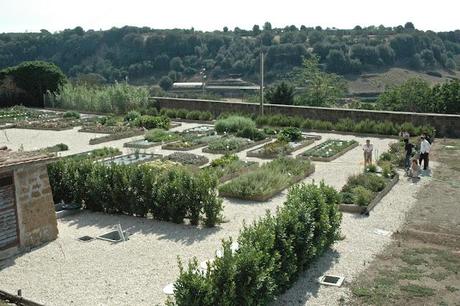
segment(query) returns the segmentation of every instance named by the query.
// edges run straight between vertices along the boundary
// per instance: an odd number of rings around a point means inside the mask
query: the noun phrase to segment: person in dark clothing
[[[404,165],[406,170],[410,168],[411,164],[411,162],[410,162],[412,155],[413,157],[414,145],[408,141],[410,140],[408,139],[404,139],[405,147],[405,152],[406,152]]]

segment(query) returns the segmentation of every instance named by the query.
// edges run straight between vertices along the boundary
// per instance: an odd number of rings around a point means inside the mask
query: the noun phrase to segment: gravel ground
[[[0,289],[12,292],[21,289],[25,297],[50,305],[143,305],[162,304],[166,297],[162,291],[163,287],[176,279],[178,273],[177,256],[186,261],[195,256],[201,261],[211,258],[220,245],[221,240],[230,236],[236,237],[244,221],[250,222],[264,215],[266,210],[274,211],[286,198],[286,191],[269,201],[262,203],[224,199],[224,217],[228,221],[213,229],[200,228],[132,217],[86,212],[59,220],[59,238],[31,252],[0,262]],[[315,279],[326,272],[344,275],[348,281],[360,272],[371,259],[389,243],[390,238],[373,234],[375,228],[396,231],[404,220],[405,214],[414,203],[414,195],[423,184],[426,178],[416,185],[410,184],[403,178],[366,219],[345,213],[341,230],[346,238],[340,242],[299,279],[293,288],[280,297],[276,305],[315,305],[334,305],[340,297],[349,294],[345,288],[318,288]],[[23,143],[25,149],[45,147],[60,142],[72,144],[70,154],[104,146],[115,146],[121,148],[126,139],[89,147],[88,141],[94,134],[76,132],[76,130],[58,132],[11,129],[7,131],[9,140],[7,145],[15,149]],[[316,172],[304,181],[323,181],[337,188],[341,188],[349,175],[362,171],[362,152],[359,146],[330,163],[316,162]],[[132,234],[129,241],[117,245],[98,240],[82,242],[75,239],[83,235],[96,236],[111,231],[116,224],[120,224]],[[370,138],[378,154],[385,151],[393,140]],[[324,138],[311,146],[330,138],[355,139],[362,144],[366,138],[320,133]],[[167,155],[173,152],[155,147],[146,151]],[[219,155],[203,154],[200,148],[190,152],[204,155],[213,160]],[[246,157],[246,150],[238,154],[243,160],[266,161]],[[184,124],[176,130],[192,127],[199,124]],[[4,142],[4,136],[0,132],[0,143]],[[295,153],[300,154],[308,146]]]

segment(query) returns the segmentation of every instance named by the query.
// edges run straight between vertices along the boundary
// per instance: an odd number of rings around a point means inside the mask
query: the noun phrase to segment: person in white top
[[[428,169],[429,163],[429,154],[431,149],[431,145],[426,138],[427,137],[422,136],[421,139],[420,150],[420,154],[419,161],[420,167],[422,164],[422,160],[423,162],[423,169],[426,170]]]
[[[372,164],[372,160],[373,146],[370,142],[369,138],[367,141],[366,139],[366,144],[363,145],[364,157],[364,166],[370,165]]]

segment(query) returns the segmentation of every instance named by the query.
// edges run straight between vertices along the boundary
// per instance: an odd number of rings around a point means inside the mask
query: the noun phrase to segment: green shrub
[[[239,250],[233,253],[230,247],[232,240],[226,240],[222,242],[223,256],[215,259],[204,273],[197,273],[198,264],[196,259],[191,260],[186,270],[179,262],[180,274],[174,285],[175,289],[174,295],[175,303],[169,300],[169,305],[198,305],[202,306],[219,305],[267,305],[278,295],[287,290],[296,280],[301,272],[308,268],[316,258],[320,257],[339,237],[341,214],[338,210],[339,196],[334,189],[321,183],[320,186],[300,184],[295,186],[290,189],[285,203],[279,208],[274,216],[268,214],[251,225],[244,227],[238,238]]]
[[[147,106],[147,107],[140,108],[140,110],[139,110],[141,115],[145,115],[156,116],[158,115],[158,111],[155,107],[151,106]]]
[[[177,133],[172,132],[161,129],[155,129],[151,130],[146,133],[144,138],[149,142],[160,142],[171,141],[180,139],[180,135]]]
[[[169,129],[170,125],[170,120],[168,117],[164,116],[154,116],[144,115],[142,116],[137,118],[134,123],[136,127],[142,127],[148,129],[157,129],[155,128]]]
[[[186,119],[188,112],[188,110],[184,109],[177,109],[177,110],[176,114],[177,118],[184,119]]]
[[[211,112],[207,111],[203,112],[201,112],[199,118],[199,120],[206,121],[211,121],[213,118],[213,116]]]
[[[236,133],[236,136],[239,137],[251,139],[251,140],[258,141],[262,140],[266,138],[266,136],[263,132],[258,129],[254,127],[246,127]]]
[[[368,206],[374,197],[374,193],[370,190],[369,190],[362,186],[356,186],[351,191],[353,195],[354,203],[360,206]]]
[[[186,115],[186,119],[193,120],[200,120],[200,118],[201,112],[199,111],[191,111]]]
[[[302,134],[300,129],[295,127],[289,127],[287,128],[283,128],[280,133],[278,138],[288,142],[294,142],[298,141],[302,139]]]
[[[308,160],[296,159],[282,157],[265,164],[256,170],[242,175],[219,187],[219,191],[229,196],[245,199],[262,199],[267,196],[273,195],[292,184],[299,176],[303,176],[314,167]]]
[[[386,180],[380,176],[373,173],[361,173],[363,174],[354,175],[350,176],[347,180],[347,182],[342,189],[343,192],[350,192],[354,187],[358,186],[362,186],[374,192],[379,192],[385,188],[386,184]]]
[[[125,115],[124,120],[124,121],[129,122],[133,122],[139,118],[141,117],[141,113],[133,110],[134,111],[130,111]]]
[[[218,133],[222,134],[223,133],[236,133],[246,128],[253,129],[256,127],[255,122],[249,118],[240,116],[231,116],[224,119],[220,119],[216,121],[215,125],[215,129]]]
[[[79,113],[75,111],[68,111],[63,114],[63,118],[72,119],[80,119],[80,113]]]
[[[371,164],[367,166],[366,171],[372,173],[376,173],[377,171],[377,166],[375,164]]]
[[[237,151],[251,143],[251,141],[245,138],[231,136],[227,137],[223,137],[214,141],[210,142],[208,146],[208,150],[216,152],[228,152]]]
[[[335,125],[335,130],[339,131],[352,132],[355,130],[355,123],[352,119],[348,118],[344,118],[346,119],[340,119]]]
[[[202,218],[206,226],[213,226],[221,220],[222,202],[216,195],[217,179],[211,176],[192,174],[182,167],[175,167],[167,169],[154,171],[147,165],[136,166],[120,165],[113,165],[109,166],[89,160],[75,160],[68,158],[56,162],[49,165],[48,170],[54,199],[57,204],[62,200],[67,203],[83,203],[86,209],[111,213],[118,213],[143,217],[151,213],[155,219],[182,223],[186,217],[192,225],[197,225]]]
[[[161,109],[160,111],[160,115],[165,116],[171,119],[177,118],[181,118],[179,117],[178,116],[178,110],[174,109]]]

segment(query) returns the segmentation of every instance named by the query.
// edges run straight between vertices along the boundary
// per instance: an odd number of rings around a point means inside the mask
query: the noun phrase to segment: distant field
[[[347,78],[350,93],[352,94],[372,92],[380,92],[384,91],[385,87],[401,84],[411,78],[418,77],[423,79],[432,84],[446,81],[453,78],[460,78],[460,72],[456,70],[453,74],[446,71],[436,71],[442,74],[442,78],[433,76],[423,72],[418,72],[400,68],[392,68],[385,71],[373,73],[367,73],[355,78]]]

